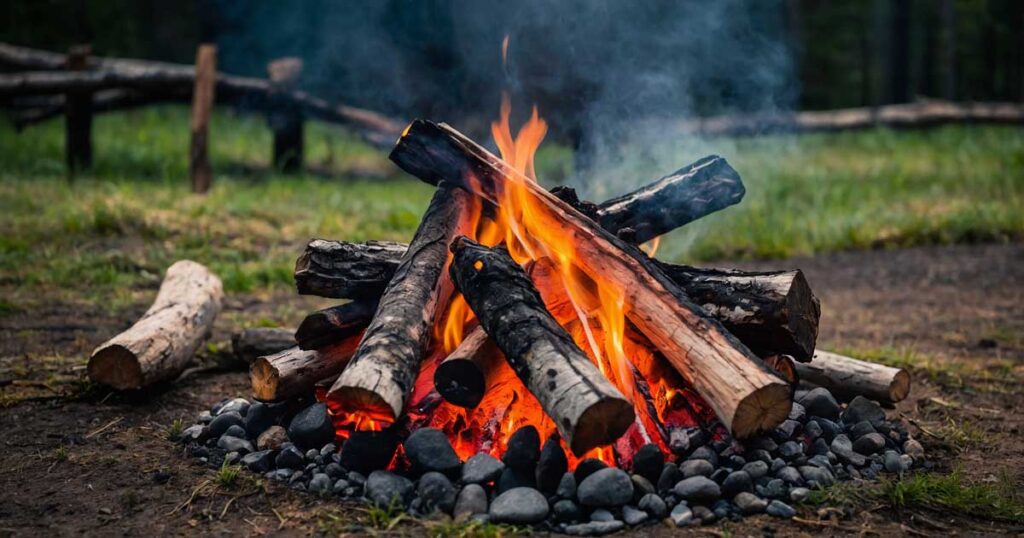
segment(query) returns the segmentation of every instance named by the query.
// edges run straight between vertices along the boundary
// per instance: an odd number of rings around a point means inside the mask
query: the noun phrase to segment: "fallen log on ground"
[[[633,407],[589,359],[546,309],[540,295],[525,272],[502,247],[490,249],[461,236],[451,246],[454,257],[451,266],[452,279],[479,320],[481,325],[502,352],[517,375],[539,402],[573,452],[578,456],[596,447],[609,444],[621,436],[635,419]]]
[[[434,385],[439,394],[448,402],[466,408],[474,408],[481,402],[487,390],[489,375],[496,362],[505,360],[501,351],[494,343],[482,326],[470,331],[454,351],[438,365],[434,375]]]
[[[300,349],[306,350],[320,348],[343,340],[354,334],[361,333],[371,321],[377,308],[376,301],[368,302],[354,301],[344,304],[317,311],[306,316],[299,326],[294,335]]]
[[[296,347],[256,359],[250,366],[250,380],[255,398],[264,401],[279,401],[302,395],[311,394],[317,384],[326,381],[333,381],[345,369],[357,347],[362,335],[356,334],[340,342],[318,350],[302,350]]]
[[[905,369],[891,367],[825,351],[816,351],[811,363],[795,365],[801,381],[826,388],[841,400],[850,400],[859,395],[887,404],[894,404],[906,398],[910,390],[910,375]]]
[[[232,335],[232,350],[238,359],[250,364],[259,357],[274,354],[296,345],[295,330],[288,328],[248,328]]]
[[[470,224],[468,209],[472,196],[463,190],[442,186],[435,194],[412,241],[381,298],[377,310],[353,359],[327,394],[327,403],[336,412],[361,412],[371,420],[392,423],[402,414],[433,329],[435,315],[445,312],[452,290],[451,281],[443,272],[448,258],[447,245]]]
[[[140,389],[158,382],[174,378],[183,371],[201,345],[209,335],[214,321],[221,308],[223,291],[220,279],[205,267],[191,260],[181,260],[169,267],[154,303],[137,322],[125,331],[97,347],[90,357],[87,368],[91,381],[121,390]]]
[[[738,340],[686,296],[683,291],[638,249],[606,231],[568,204],[545,190],[500,159],[449,126],[417,120],[407,127],[390,156],[391,160],[411,174],[430,183],[446,179],[498,206],[501,193],[516,187],[529,205],[534,220],[525,224],[525,234],[520,240],[538,242],[539,238],[557,236],[571,241],[575,266],[592,279],[612,285],[627,306],[626,316],[633,323],[710,405],[725,426],[739,439],[776,427],[788,416],[792,404],[789,385],[773,373]]]

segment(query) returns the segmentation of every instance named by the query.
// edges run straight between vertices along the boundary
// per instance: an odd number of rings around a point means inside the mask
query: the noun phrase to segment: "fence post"
[[[74,177],[75,171],[89,169],[92,165],[92,149],[91,136],[92,114],[92,93],[87,91],[68,91],[65,96],[65,146],[66,162],[69,174],[69,179]],[[88,62],[92,52],[91,45],[83,44],[70,47],[68,51],[66,69],[72,71],[81,71],[88,69]]]
[[[208,136],[210,115],[215,96],[216,76],[216,44],[200,44],[197,50],[195,65],[195,78],[192,102],[191,122],[190,173],[193,193],[205,193],[209,190],[212,180],[212,168],[209,160],[208,147]]]
[[[271,103],[267,115],[267,121],[273,132],[273,167],[285,173],[293,173],[302,169],[304,145],[303,119],[301,110],[292,103],[273,98],[275,93],[279,95],[295,88],[303,70],[303,62],[300,58],[289,57],[275,60],[268,64],[267,69],[272,89]]]

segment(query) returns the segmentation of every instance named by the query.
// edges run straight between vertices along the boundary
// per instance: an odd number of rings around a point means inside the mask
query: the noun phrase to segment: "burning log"
[[[893,404],[906,398],[910,390],[910,376],[907,370],[864,361],[825,351],[817,351],[809,364],[796,364],[796,369],[801,380],[827,389],[842,400],[850,400],[859,395],[887,404]]]
[[[481,402],[487,390],[489,375],[496,362],[504,360],[504,356],[482,327],[478,327],[467,335],[461,343],[435,370],[434,381],[435,388],[444,399],[452,404],[467,408],[474,408]]]
[[[221,280],[204,266],[189,260],[181,260],[169,267],[154,303],[138,321],[125,331],[97,347],[90,357],[87,369],[90,380],[121,390],[138,389],[173,378],[183,371],[212,329],[213,322],[221,308],[223,293]]]
[[[355,301],[317,311],[306,316],[295,332],[294,338],[301,350],[318,349],[345,339],[354,334],[361,333],[370,322],[377,307],[376,301],[370,302]]]
[[[346,367],[354,353],[361,339],[361,333],[319,350],[302,350],[297,347],[293,347],[272,355],[260,357],[250,365],[250,380],[255,398],[265,401],[279,401],[294,397],[312,393],[317,384],[324,381],[333,381]]]
[[[503,248],[488,249],[462,236],[452,243],[453,260],[451,267],[451,277],[486,331],[504,354],[512,368],[552,419],[571,450],[578,456],[595,447],[608,444],[620,437],[633,422],[635,417],[632,406],[576,345],[572,338],[546,310],[540,295],[526,273]]]
[[[742,438],[775,427],[788,416],[791,406],[789,386],[772,372],[720,324],[696,305],[652,262],[639,250],[616,237],[451,127],[418,120],[409,125],[389,157],[406,171],[430,183],[447,179],[495,204],[502,193],[511,188],[519,189],[530,205],[536,221],[527,223],[526,233],[532,235],[554,232],[572,240],[576,266],[594,280],[608,283],[623,297],[628,318],[708,402],[735,437]]]
[[[353,243],[315,239],[310,241],[301,256],[297,259],[294,275],[299,293],[325,297],[378,300],[387,287],[407,250],[407,244],[382,241],[368,241],[364,243]]]
[[[294,346],[296,342],[295,331],[289,328],[249,328],[232,335],[232,350],[236,356],[249,365],[259,357],[276,353]]]
[[[431,335],[436,312],[444,312],[452,291],[450,281],[442,274],[448,257],[447,246],[466,224],[471,196],[462,190],[442,186],[435,194],[410,245],[382,296],[377,310],[354,357],[327,395],[328,404],[335,410],[356,411],[366,414],[368,418],[391,423],[401,416]]]

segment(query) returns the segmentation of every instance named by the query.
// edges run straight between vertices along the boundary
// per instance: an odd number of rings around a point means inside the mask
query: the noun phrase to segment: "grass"
[[[168,430],[168,438],[171,440],[177,440],[181,435],[184,430],[184,420],[180,418],[175,418],[172,422]]]
[[[238,482],[241,475],[241,466],[228,464],[226,460],[218,470],[215,477],[216,483],[221,487],[227,489],[233,488]]]
[[[228,292],[254,292],[290,288],[294,258],[310,237],[409,240],[433,189],[399,174],[380,152],[335,128],[313,123],[307,125],[307,163],[320,173],[284,177],[269,168],[270,135],[262,119],[215,113],[211,153],[217,176],[208,196],[190,195],[187,182],[188,111],[173,106],[97,116],[94,126],[95,168],[68,184],[62,163],[62,121],[52,121],[19,134],[0,121],[0,291],[0,316],[12,315],[41,301],[85,302],[115,311],[147,300],[169,263],[187,257],[210,266],[221,277]],[[1024,235],[1024,131],[999,127],[949,127],[921,132],[872,131],[755,139],[668,142],[633,153],[640,156],[603,169],[585,189],[594,198],[604,198],[712,152],[724,154],[743,176],[748,194],[742,203],[671,234],[663,244],[661,257],[691,261],[741,257],[777,257],[852,249],[1018,239]],[[572,154],[563,147],[548,144],[538,157],[539,176],[547,184],[572,176]],[[629,186],[601,179],[614,174],[636,178]]]

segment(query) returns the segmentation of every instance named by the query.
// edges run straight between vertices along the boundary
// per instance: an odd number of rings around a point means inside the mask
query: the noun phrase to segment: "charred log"
[[[466,408],[474,408],[481,402],[487,390],[489,375],[496,363],[505,359],[501,351],[488,336],[483,327],[478,327],[467,335],[459,346],[443,361],[438,365],[434,375],[434,385],[439,394],[448,402]]]
[[[289,328],[249,328],[232,335],[232,350],[235,355],[249,365],[259,357],[274,354],[294,346],[296,342],[295,331]]]
[[[294,334],[294,340],[298,342],[298,347],[303,350],[316,349],[342,341],[355,334],[361,333],[370,322],[377,307],[377,302],[364,302],[356,301],[320,310],[306,316]]]
[[[308,243],[302,255],[297,259],[294,274],[299,294],[317,295],[324,297],[377,300],[389,283],[407,249],[405,244],[382,241],[368,241],[364,243],[353,243],[315,239]]]

